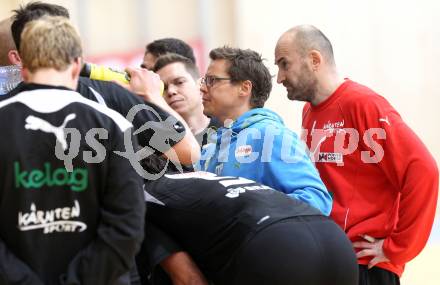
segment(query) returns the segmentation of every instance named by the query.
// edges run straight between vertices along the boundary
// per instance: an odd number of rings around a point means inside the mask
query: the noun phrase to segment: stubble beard
[[[318,81],[305,67],[302,69],[303,75],[299,79],[295,86],[290,85],[291,90],[287,94],[288,99],[293,101],[297,101],[312,102],[316,96],[318,83]]]

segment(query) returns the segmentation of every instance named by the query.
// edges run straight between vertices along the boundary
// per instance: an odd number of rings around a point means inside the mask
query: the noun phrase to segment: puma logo
[[[76,118],[76,114],[71,114],[67,115],[63,122],[61,126],[57,127],[42,119],[31,115],[27,117],[25,121],[26,122],[25,127],[25,129],[38,130],[40,130],[47,133],[53,133],[58,141],[61,143],[63,150],[67,150],[67,144],[66,140],[64,136],[64,129],[67,123],[72,120]]]
[[[388,124],[389,125],[391,125],[389,121],[388,116],[384,117],[386,118],[379,118],[379,119],[380,122],[384,122]]]

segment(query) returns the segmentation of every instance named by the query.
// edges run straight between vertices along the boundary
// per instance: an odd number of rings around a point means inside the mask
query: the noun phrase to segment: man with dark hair
[[[78,33],[65,17],[44,17],[26,24],[21,36],[23,41],[20,47],[22,57],[23,91],[0,103],[0,130],[3,135],[0,147],[0,245],[0,284],[47,285],[63,284],[120,285],[130,283],[129,273],[143,237],[143,221],[145,208],[142,202],[142,181],[131,166],[129,161],[117,154],[126,150],[125,138],[132,135],[132,124],[115,111],[84,98],[75,91],[81,67],[82,48]],[[137,143],[133,137],[133,147],[137,150]]]
[[[193,50],[187,43],[179,39],[175,38],[165,38],[156,40],[148,44],[145,51],[143,62],[140,67],[150,70],[154,69],[154,65],[158,57],[164,55],[168,53],[173,53],[178,54],[187,58],[191,60],[196,65],[196,61]]]
[[[200,78],[200,74],[198,69],[195,63],[190,59],[189,58],[179,54],[170,52],[165,54],[158,57],[153,68],[153,71],[157,73],[157,71],[170,64],[178,62],[183,64],[183,65],[188,73],[192,76],[194,80],[198,80]]]
[[[226,47],[214,49],[210,53],[211,60],[201,86],[205,115],[217,117],[221,122],[225,122],[225,127],[218,130],[215,144],[211,144],[204,148],[199,167],[203,170],[211,172],[224,176],[235,175],[255,180],[287,194],[291,197],[304,201],[320,210],[323,214],[328,215],[331,209],[331,198],[320,178],[318,173],[307,154],[306,149],[294,133],[285,126],[279,115],[263,107],[271,91],[271,76],[260,55],[253,51]]]
[[[58,16],[69,18],[69,13],[67,9],[61,6],[54,4],[45,3],[37,1],[38,2],[31,2],[26,5],[19,8],[20,9],[13,10],[14,15],[13,22],[11,26],[12,35],[16,46],[17,50],[20,50],[20,38],[23,30],[26,24],[27,23],[33,20],[38,19],[45,15]]]
[[[233,48],[224,47],[212,50],[209,55],[212,62],[216,62],[222,61],[230,64],[227,72],[230,77],[225,79],[217,78],[217,80],[228,80],[232,83],[236,83],[240,82],[249,81],[251,94],[250,95],[249,107],[252,109],[255,108],[262,108],[269,97],[272,87],[271,76],[268,69],[262,63],[262,59],[259,54],[250,50],[233,49]],[[213,83],[214,85],[216,80],[215,78]]]
[[[210,118],[203,114],[203,106],[198,81],[200,77],[197,66],[188,58],[174,53],[169,53],[158,58],[154,67],[153,71],[156,72],[164,83],[164,97],[169,106],[181,115],[188,125],[202,147],[208,143],[208,138],[222,125],[216,118]]]
[[[176,163],[190,164],[197,159],[197,142],[192,133],[184,131],[189,127],[173,109],[169,107],[161,96],[154,96],[158,91],[153,88],[155,79],[153,74],[144,74],[145,78],[150,78],[145,86],[144,97],[148,102],[144,101],[141,97],[135,95],[115,83],[92,80],[80,76],[77,90],[80,94],[87,98],[101,103],[117,111],[124,116],[127,116],[134,106],[140,106],[139,110],[135,114],[132,120],[134,126],[137,130],[146,129],[137,133],[140,145],[159,154],[164,154]],[[69,17],[69,12],[63,6],[40,2],[31,2],[15,10],[11,27],[12,33],[14,35],[15,46],[20,47],[20,34],[27,22],[45,15]],[[20,65],[20,57],[17,50],[8,51],[9,57],[13,64]],[[8,98],[21,91],[20,86],[14,90],[0,99]],[[143,128],[144,124],[154,121],[154,124],[149,124],[150,128]]]
[[[360,284],[389,285],[400,284],[399,277],[403,272],[406,263],[418,255],[427,242],[434,219],[438,192],[438,168],[430,153],[413,131],[405,124],[399,114],[385,99],[369,88],[347,79],[341,78],[338,74],[330,41],[318,28],[307,25],[301,25],[288,30],[278,40],[275,51],[275,62],[278,67],[277,81],[285,86],[289,100],[307,101],[302,114],[303,137],[311,151],[312,157],[326,186],[334,192],[334,204],[331,216],[346,233],[357,250],[360,279]]]
[[[241,177],[223,177],[207,172],[190,172],[186,173],[169,173],[154,181],[145,181],[145,196],[148,208],[146,219],[156,224],[166,232],[171,234],[191,255],[206,277],[217,285],[239,285],[256,284],[260,285],[287,284],[330,285],[357,285],[358,271],[354,251],[349,241],[340,228],[330,219],[324,216],[316,209],[299,200],[290,198],[286,195],[269,187]],[[164,167],[163,163],[155,161],[151,156],[147,164],[157,164],[156,171],[160,172]]]

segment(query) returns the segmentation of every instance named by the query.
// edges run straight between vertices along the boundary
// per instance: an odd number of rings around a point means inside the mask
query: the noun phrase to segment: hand
[[[379,263],[383,262],[387,262],[391,261],[384,255],[383,248],[384,239],[376,239],[370,236],[366,235],[360,235],[367,241],[361,241],[353,242],[353,247],[362,249],[356,254],[356,258],[361,258],[367,256],[371,256],[373,257],[368,264],[368,269],[370,269]]]
[[[131,68],[129,67],[124,70],[130,75],[130,83],[128,89],[134,93],[140,95],[145,100],[153,103],[157,103],[162,104],[164,100],[162,96],[163,88],[163,83],[160,79],[159,75],[151,71],[141,68]]]

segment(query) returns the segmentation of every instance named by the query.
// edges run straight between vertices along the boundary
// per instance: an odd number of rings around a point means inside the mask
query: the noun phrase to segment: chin
[[[208,109],[204,108],[203,113],[204,115],[208,116],[212,116],[212,112]]]
[[[307,98],[304,93],[288,93],[287,96],[289,100],[296,101],[308,101]]]
[[[288,93],[287,96],[288,99],[293,101],[298,99],[296,97],[294,94]]]

